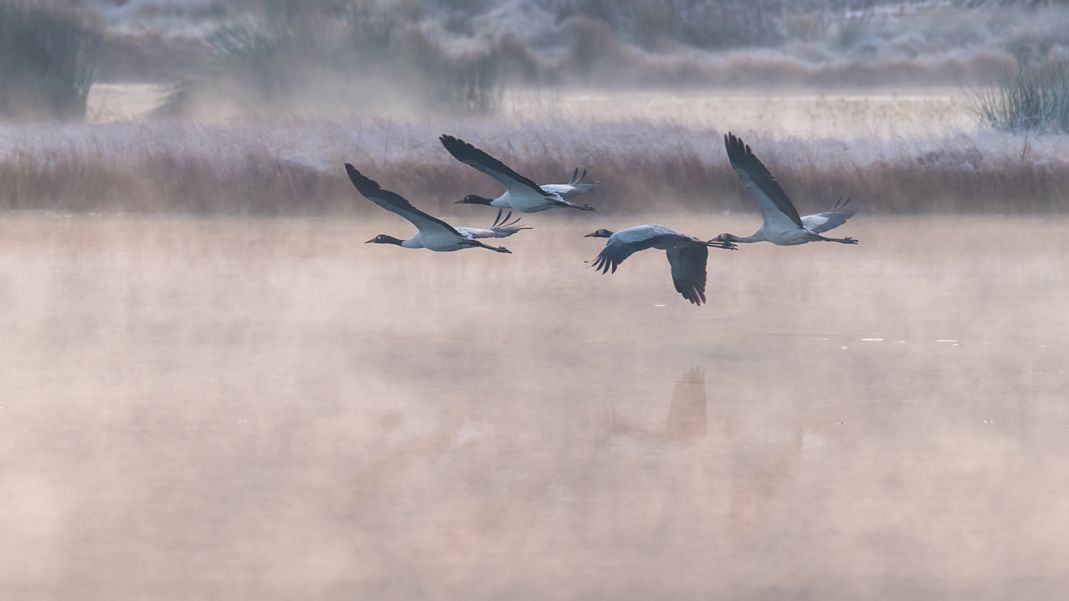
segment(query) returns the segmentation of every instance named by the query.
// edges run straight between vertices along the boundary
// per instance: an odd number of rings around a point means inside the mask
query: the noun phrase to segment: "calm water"
[[[0,597],[7,599],[411,599],[416,598],[1061,599],[1069,588],[1069,486],[1068,321],[1069,277],[1064,219],[897,219],[862,215],[841,230],[862,245],[752,246],[711,255],[708,306],[691,307],[673,291],[663,253],[636,254],[611,277],[586,268],[601,244],[581,234],[648,221],[531,217],[536,229],[506,241],[514,256],[478,251],[440,254],[361,244],[376,233],[407,233],[403,221],[232,221],[14,216],[0,218],[0,570]],[[661,215],[655,220],[700,236],[753,231],[753,218]]]

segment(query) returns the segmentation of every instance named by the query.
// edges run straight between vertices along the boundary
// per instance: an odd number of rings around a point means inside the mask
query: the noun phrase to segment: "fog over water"
[[[752,228],[753,218],[659,213],[644,219],[538,220],[536,229],[506,240],[514,255],[472,251],[440,254],[361,244],[378,232],[402,234],[410,227],[397,219],[313,221],[11,216],[0,222],[0,295],[5,343],[0,349],[0,513],[6,526],[0,553],[0,582],[6,594],[18,599],[359,598],[468,597],[604,598],[693,597],[773,598],[1058,599],[1068,584],[1065,573],[1068,479],[1056,458],[1068,452],[1066,280],[1064,220],[981,218],[859,218],[845,226],[861,245],[750,246],[710,256],[709,304],[698,309],[677,297],[661,253],[639,253],[609,277],[585,267],[601,244],[581,236],[590,230],[655,220],[703,236]]]

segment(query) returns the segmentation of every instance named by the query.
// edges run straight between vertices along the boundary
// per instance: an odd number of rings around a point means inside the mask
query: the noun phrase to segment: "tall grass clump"
[[[17,0],[0,0],[0,117],[31,118],[83,118],[93,76],[95,59],[100,40],[99,30],[90,18],[77,11]]]
[[[1015,132],[1028,131],[1069,133],[1069,61],[1056,61],[1020,68],[1015,75],[1004,78],[996,87],[974,94],[974,109],[982,123],[996,129]]]

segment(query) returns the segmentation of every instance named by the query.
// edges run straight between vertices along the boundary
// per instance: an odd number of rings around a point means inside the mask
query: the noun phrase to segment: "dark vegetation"
[[[92,83],[100,35],[95,21],[84,13],[71,9],[18,0],[0,0],[0,118],[84,118],[89,90]]]
[[[978,91],[974,95],[974,109],[983,123],[1000,130],[1016,132],[1069,133],[1069,61],[1060,60],[1034,65],[1023,65],[1014,75],[1006,77],[995,87]]]

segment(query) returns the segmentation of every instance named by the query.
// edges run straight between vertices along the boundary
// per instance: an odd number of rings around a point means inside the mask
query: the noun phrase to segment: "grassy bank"
[[[451,158],[436,142],[442,130],[469,139],[542,183],[566,181],[573,167],[582,166],[607,183],[588,200],[609,213],[645,213],[656,207],[719,211],[752,211],[752,202],[743,195],[724,153],[720,132],[650,125],[636,122],[588,124],[510,124],[460,121],[448,123],[405,125],[377,122],[346,126],[326,124],[192,126],[176,123],[0,127],[0,209],[15,210],[108,211],[214,214],[352,214],[377,210],[356,197],[340,167],[344,161],[354,162],[384,186],[409,196],[418,206],[449,214],[453,201],[468,193],[495,195],[500,189],[494,181]],[[1020,213],[1069,212],[1069,163],[1064,136],[1035,138],[1002,133],[923,139],[855,140],[771,138],[738,131],[772,169],[804,213],[826,209],[840,195],[853,197],[868,211],[892,213]]]

